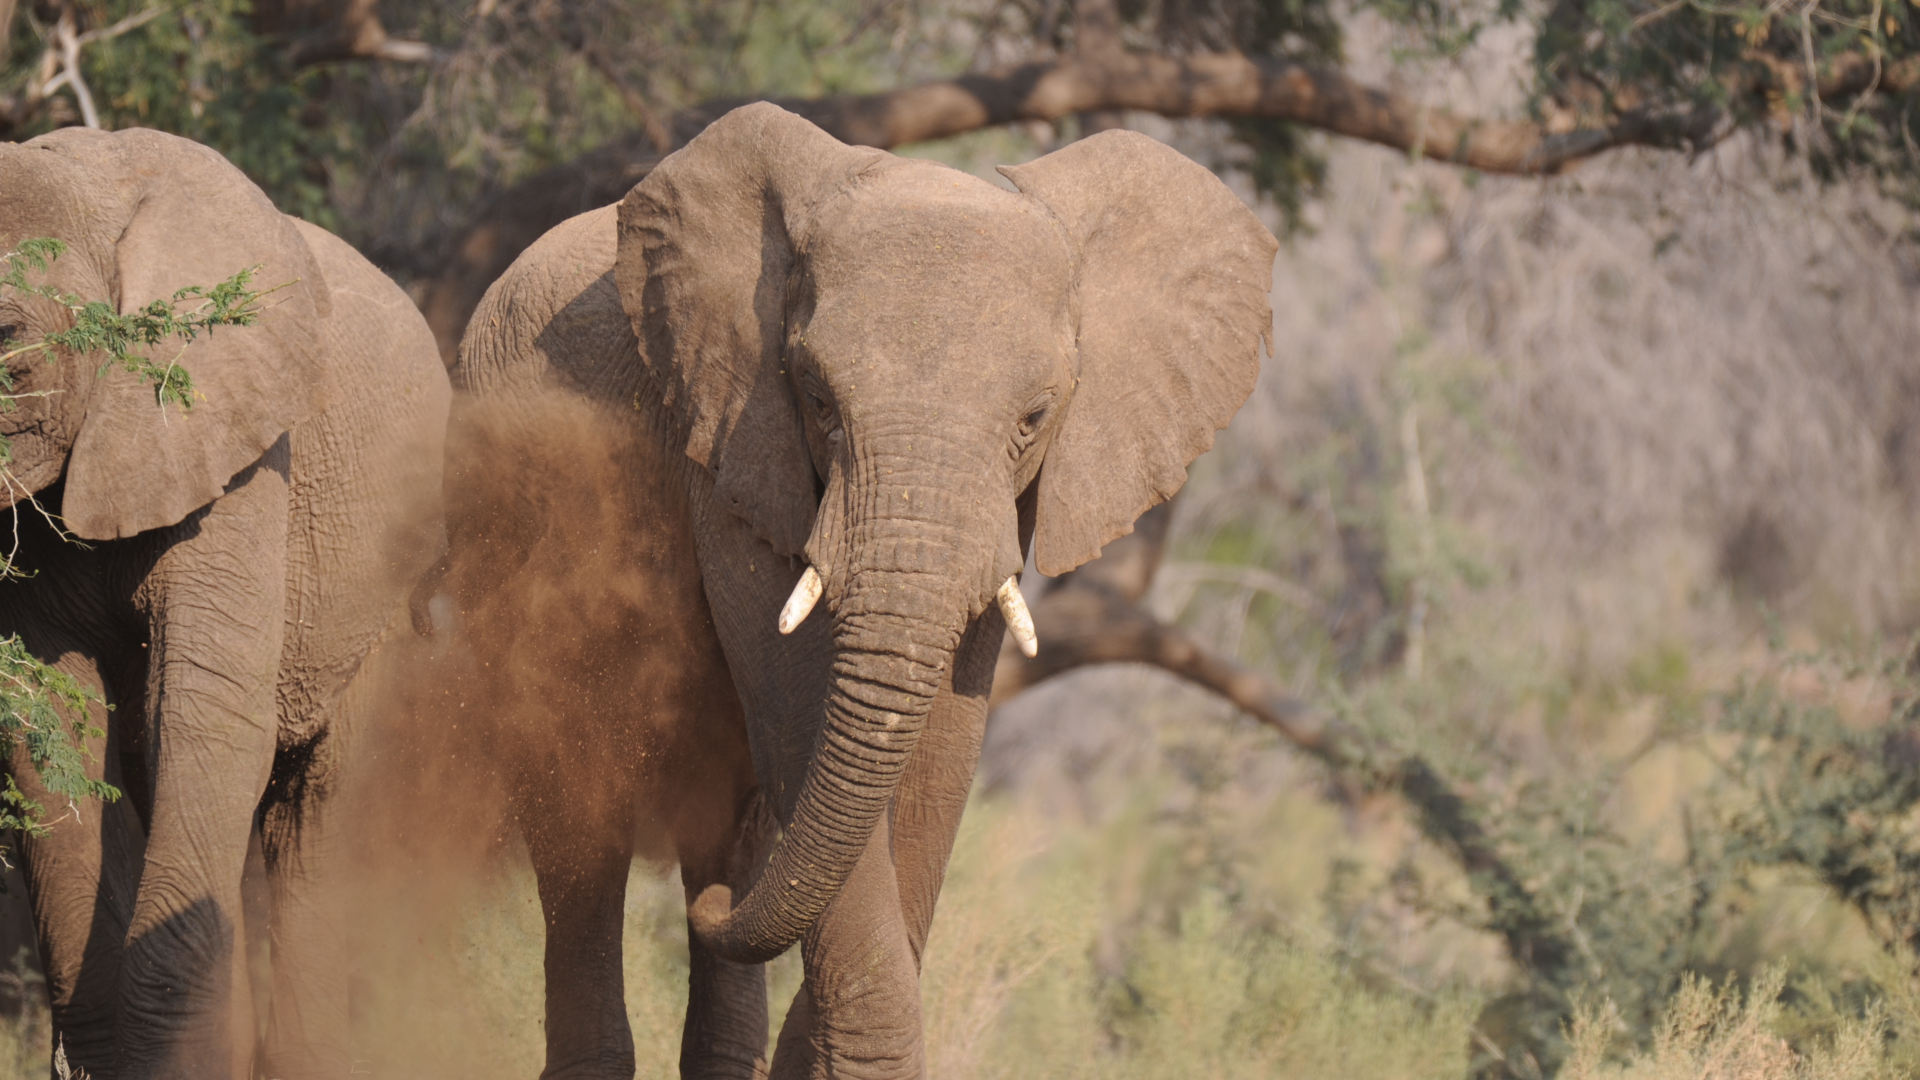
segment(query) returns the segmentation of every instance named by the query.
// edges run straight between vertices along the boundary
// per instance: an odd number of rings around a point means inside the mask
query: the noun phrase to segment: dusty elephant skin
[[[20,358],[13,373],[19,391],[57,391],[0,416],[15,453],[7,504],[28,490],[87,544],[65,542],[22,502],[20,563],[36,577],[0,583],[0,634],[20,633],[33,653],[101,691],[115,711],[94,718],[107,731],[94,765],[129,797],[62,822],[22,852],[58,1032],[70,1063],[96,1079],[252,1077],[255,1023],[246,983],[240,890],[250,833],[258,823],[269,876],[273,971],[263,1074],[293,1079],[349,1075],[343,935],[330,893],[346,842],[331,793],[369,694],[361,670],[380,639],[404,628],[406,590],[443,546],[438,501],[448,385],[427,329],[404,294],[336,237],[278,213],[257,188],[215,152],[163,133],[66,130],[0,150],[0,250],[36,235],[67,241],[48,283],[127,310],[190,284],[208,285],[255,264],[263,286],[280,285],[257,326],[218,329],[179,356],[204,398],[187,411],[158,409],[148,385],[91,357]],[[0,332],[26,341],[66,327],[63,307],[0,297]],[[43,798],[32,767],[19,752],[8,767],[24,791]]]
[[[620,983],[619,909],[634,830],[667,829],[688,890],[693,977],[680,1066],[685,1076],[748,1076],[766,1068],[764,962],[799,942],[806,976],[770,1063],[775,1077],[917,1076],[923,1072],[917,969],[977,757],[993,664],[1006,625],[998,598],[1031,544],[1039,569],[1058,574],[1087,560],[1184,481],[1186,467],[1251,392],[1270,319],[1267,298],[1275,240],[1208,171],[1137,133],[1107,132],[1006,172],[1017,192],[935,164],[844,145],[785,110],[761,103],[728,114],[655,170],[621,202],[554,228],[492,288],[473,320],[456,366],[455,436],[524,471],[477,476],[456,448],[448,490],[456,562],[488,566],[455,586],[482,653],[502,595],[544,575],[567,581],[558,537],[576,524],[537,517],[543,509],[578,503],[595,507],[588,552],[631,568],[614,608],[585,618],[616,633],[606,658],[627,657],[624,692],[551,706],[583,712],[555,723],[589,749],[566,782],[599,790],[616,828],[554,827],[554,812],[524,812],[548,928],[548,1077],[629,1077],[635,1069]],[[545,475],[537,467],[555,409],[616,441],[619,482],[563,462]],[[522,802],[539,807],[554,771],[532,768]]]

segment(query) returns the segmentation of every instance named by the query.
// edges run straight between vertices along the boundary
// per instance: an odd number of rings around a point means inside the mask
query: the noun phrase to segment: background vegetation
[[[833,128],[982,170],[1117,122],[1141,127],[1211,164],[1291,237],[1276,272],[1276,348],[1258,392],[1169,514],[1034,600],[1047,668],[1004,667],[985,763],[926,963],[930,1049],[936,1076],[1894,1077],[1920,1072],[1920,834],[1917,513],[1920,509],[1920,315],[1914,227],[1913,6],[1894,3],[1518,2],[729,3],[1,3],[0,134],[86,120],[76,81],[100,123],[161,125],[217,145],[292,209],[339,230],[412,288],[442,331],[459,332],[462,280],[485,279],[557,216],[611,198],[727,101],[780,94]],[[423,915],[396,890],[371,890],[360,1023],[373,1075],[530,1076],[540,1057],[538,914],[527,874],[511,853]],[[639,868],[629,906],[630,1005],[644,1062],[673,1060],[685,958],[678,885]],[[957,87],[978,109],[970,130],[923,122],[913,87]],[[1152,95],[1160,72],[1218,92],[1208,103]],[[17,1025],[22,1054],[44,1054],[43,1016],[28,1005]],[[1049,116],[1030,86],[1057,89],[1073,107]],[[773,977],[782,1003],[798,976],[784,960]]]

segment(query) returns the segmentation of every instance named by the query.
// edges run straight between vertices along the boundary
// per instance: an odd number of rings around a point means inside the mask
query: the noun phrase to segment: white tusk
[[[779,632],[783,635],[791,634],[808,616],[823,593],[823,583],[821,577],[813,567],[808,566],[780,613],[778,624]]]
[[[1008,578],[997,592],[996,600],[1011,633],[1023,654],[1029,658],[1037,657],[1037,639],[1031,614],[1021,593],[1015,575]]]

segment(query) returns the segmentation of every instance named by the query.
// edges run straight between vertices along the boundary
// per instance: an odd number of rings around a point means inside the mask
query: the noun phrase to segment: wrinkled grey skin
[[[15,456],[6,504],[29,492],[87,545],[63,541],[31,506],[19,502],[19,564],[36,577],[0,583],[0,635],[20,633],[35,654],[101,692],[115,711],[93,717],[108,734],[92,747],[95,769],[128,794],[113,806],[84,806],[22,849],[57,1031],[71,1065],[95,1078],[250,1078],[255,1034],[244,964],[241,880],[251,831],[259,827],[270,881],[273,977],[264,1074],[287,1079],[349,1075],[344,939],[331,890],[346,842],[331,795],[370,692],[362,673],[378,642],[404,620],[405,591],[443,547],[438,490],[449,389],[428,330],[403,292],[333,235],[277,213],[263,194],[214,151],[162,133],[66,130],[0,149],[0,250],[39,235],[70,244],[46,279],[66,291],[127,310],[190,284],[209,285],[253,264],[263,286],[280,285],[258,326],[219,329],[178,355],[203,397],[190,411],[159,410],[150,387],[88,355],[14,361],[16,391],[54,391],[0,415]],[[0,329],[28,342],[69,324],[60,306],[0,296]],[[18,784],[58,813],[21,751],[7,765]]]
[[[607,426],[622,431],[635,511],[606,542],[630,544],[662,583],[695,582],[693,597],[662,588],[655,622],[637,636],[635,679],[663,668],[685,673],[671,696],[649,683],[634,716],[584,728],[613,739],[624,727],[693,733],[662,795],[629,778],[607,779],[647,818],[685,829],[673,837],[690,901],[693,978],[681,1066],[684,1076],[746,1076],[765,1066],[763,961],[800,942],[806,975],[770,1065],[775,1077],[911,1077],[923,1074],[917,969],[978,753],[993,665],[1005,627],[993,596],[1032,548],[1039,570],[1056,575],[1085,561],[1183,483],[1186,469],[1251,391],[1270,318],[1267,296],[1275,241],[1208,171],[1136,133],[1105,133],[1006,172],[1017,192],[941,166],[841,144],[800,118],[762,103],[733,111],[653,171],[621,204],[563,223],[522,256],[481,303],[454,371],[457,419],[510,446],[516,436],[497,410],[544,392],[602,403]],[[634,1068],[617,967],[618,919],[628,840],[599,844],[537,827],[530,837],[548,921],[548,1077],[628,1077]],[[824,578],[824,599],[791,637],[776,633],[777,613],[807,565]],[[470,479],[449,482],[455,549],[487,542],[482,513],[461,510]],[[728,809],[722,826],[669,812],[691,792]],[[618,741],[594,751],[602,776],[617,775]],[[773,841],[763,805],[785,830]]]

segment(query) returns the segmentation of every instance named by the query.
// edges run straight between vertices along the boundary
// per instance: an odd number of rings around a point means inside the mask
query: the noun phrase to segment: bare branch
[[[122,19],[106,27],[81,33],[77,39],[78,45],[83,46],[99,41],[111,40],[141,27],[164,14],[165,8],[153,7]]]
[[[1078,56],[914,86],[883,94],[837,97],[805,102],[783,102],[850,143],[887,147],[947,137],[984,127],[1024,120],[1055,120],[1083,112],[1123,109],[1186,117],[1253,116],[1284,120],[1488,172],[1551,175],[1608,149],[1629,145],[1683,146],[1708,132],[1703,116],[1643,111],[1624,115],[1605,126],[1556,133],[1535,122],[1463,117],[1360,82],[1335,69],[1231,53],[1172,56],[1123,52],[1090,60]]]
[[[119,37],[145,25],[164,13],[164,8],[149,8],[100,29],[77,32],[73,8],[62,9],[47,47],[42,53],[35,76],[27,81],[23,92],[0,98],[0,137],[5,137],[13,130],[35,121],[50,98],[62,88],[72,89],[79,111],[79,120],[88,127],[101,127],[101,121],[89,87],[80,71],[80,53],[87,45]],[[0,0],[0,54],[4,54],[7,37],[7,27],[16,8],[15,0]],[[55,114],[56,123],[73,117]]]
[[[1428,576],[1432,571],[1435,558],[1435,543],[1424,459],[1421,448],[1416,407],[1410,401],[1402,411],[1400,422],[1400,440],[1405,472],[1405,483],[1420,564],[1411,581],[1402,660],[1403,670],[1410,678],[1418,679],[1423,675],[1426,618],[1428,609]]]
[[[432,63],[442,58],[445,52],[427,43],[390,37],[379,17],[376,0],[280,0],[255,6],[256,21],[262,32],[283,36],[290,41],[289,58],[297,67],[339,62],[367,60],[401,63]]]
[[[61,72],[43,91],[43,95],[51,95],[59,85],[64,85],[73,91],[80,111],[83,124],[88,128],[99,129],[102,125],[91,92],[84,79],[80,65],[80,36],[76,33],[72,9],[62,11],[55,28],[55,42],[60,54]]]

